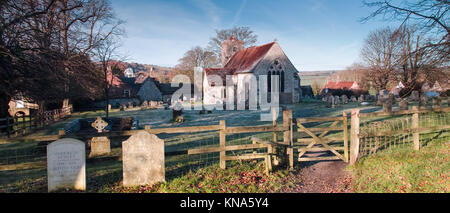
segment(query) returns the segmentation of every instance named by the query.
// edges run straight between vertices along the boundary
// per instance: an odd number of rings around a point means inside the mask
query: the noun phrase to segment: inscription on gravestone
[[[107,154],[108,154],[111,152],[110,145],[110,140],[106,137],[93,137],[90,143],[91,149],[91,153],[90,151],[89,157],[93,157],[102,155]]]
[[[160,139],[156,136],[145,131],[141,131],[136,134],[131,136],[128,140],[122,143],[123,179],[123,186],[131,186],[152,184],[165,181],[164,141]]]
[[[48,186],[48,190],[49,192],[57,189],[64,188],[79,190],[86,190],[85,153],[85,143],[75,139],[65,138],[55,141],[47,146],[47,164]]]

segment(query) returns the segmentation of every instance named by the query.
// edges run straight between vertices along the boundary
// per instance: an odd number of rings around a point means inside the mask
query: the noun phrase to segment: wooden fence
[[[216,131],[219,135],[220,142],[218,147],[203,147],[178,151],[166,152],[166,156],[185,154],[190,155],[218,152],[220,153],[220,168],[226,169],[226,161],[256,159],[266,159],[266,171],[269,172],[272,167],[272,159],[289,159],[289,165],[293,169],[293,158],[291,134],[292,126],[292,111],[286,109],[283,113],[283,126],[278,126],[275,118],[271,125],[249,126],[226,126],[225,120],[220,120],[218,125],[193,126],[185,127],[163,128],[152,128],[147,124],[143,130],[116,131],[97,133],[75,133],[65,134],[65,130],[60,130],[58,135],[30,136],[25,136],[16,139],[23,140],[28,139],[38,141],[52,141],[65,138],[90,139],[94,137],[100,137],[105,136],[110,138],[115,137],[131,136],[139,131],[146,131],[152,134],[160,134],[195,133]],[[247,141],[252,144],[234,145],[227,144],[226,138],[227,134],[256,133],[263,133],[266,132],[273,132],[273,141],[262,140],[254,137],[249,137]],[[237,156],[228,156],[226,151],[236,151],[238,150],[256,150],[251,154],[244,154]],[[277,149],[284,148],[283,156],[278,156],[276,151]],[[277,141],[277,135],[282,132],[283,136],[283,141]],[[255,153],[260,149],[266,149],[267,151],[263,153]]]
[[[9,137],[13,136],[24,135],[33,131],[37,129],[42,128],[49,125],[66,118],[71,115],[72,107],[68,107],[61,109],[57,109],[43,112],[42,114],[27,115],[2,118],[0,118],[0,132]]]
[[[450,107],[445,108],[419,109],[415,105],[412,110],[408,110],[388,112],[360,113],[359,109],[352,110],[351,117],[351,136],[350,159],[350,164],[354,164],[360,157],[371,154],[376,153],[378,150],[385,149],[391,146],[412,144],[412,146],[415,150],[419,150],[421,146],[420,135],[422,133],[437,131],[446,131],[450,129]],[[433,113],[437,113],[439,115],[432,125],[423,125],[425,118]],[[389,117],[389,119],[380,121],[370,121],[362,125],[361,118],[381,118],[383,117]],[[393,116],[404,116],[399,118],[393,118]]]
[[[298,162],[307,161],[330,160],[342,160],[348,163],[348,121],[347,114],[344,112],[342,116],[338,117],[321,117],[301,118],[297,118],[297,124],[298,128],[295,136],[297,139],[294,145],[298,150],[299,153],[298,158]],[[319,151],[330,151],[334,156],[316,157],[308,157],[304,155],[308,152],[316,152]],[[313,126],[315,127],[306,127],[306,123],[314,123],[327,124],[328,122],[332,122],[329,126],[321,127]],[[331,132],[343,132],[342,136],[336,137],[327,137],[327,134]],[[302,136],[302,133],[306,133],[306,136]],[[341,127],[337,125],[341,123]],[[329,144],[334,143],[334,146]],[[343,154],[339,153],[340,150]]]

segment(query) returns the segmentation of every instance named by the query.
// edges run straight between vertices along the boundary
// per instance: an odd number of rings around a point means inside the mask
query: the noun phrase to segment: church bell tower
[[[226,40],[222,43],[221,61],[223,68],[225,65],[234,54],[239,51],[243,49],[244,49],[244,41],[238,40],[236,37],[232,36],[230,38]]]

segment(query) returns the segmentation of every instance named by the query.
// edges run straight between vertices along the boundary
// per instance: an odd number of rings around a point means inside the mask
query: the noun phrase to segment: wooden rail
[[[368,137],[387,136],[385,135],[393,136],[401,134],[412,134],[413,138],[413,148],[416,150],[420,150],[420,133],[437,131],[439,130],[450,129],[450,125],[446,124],[442,125],[438,125],[431,127],[419,127],[420,115],[421,114],[433,112],[442,113],[446,113],[450,112],[450,107],[442,108],[436,108],[420,109],[414,105],[412,110],[407,110],[388,112],[361,113],[359,109],[353,109],[351,116],[351,136],[350,159],[350,164],[356,163],[359,157],[360,139],[362,137]],[[362,117],[366,118],[371,117],[380,117],[393,116],[396,115],[412,115],[412,128],[405,129],[401,130],[391,131],[391,130],[372,133],[366,134],[368,133],[360,134],[360,118]]]

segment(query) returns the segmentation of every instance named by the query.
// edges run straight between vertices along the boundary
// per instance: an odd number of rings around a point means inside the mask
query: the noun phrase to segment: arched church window
[[[270,70],[268,73],[267,80],[267,84],[268,92],[271,92],[271,77],[272,75]]]
[[[271,83],[274,83],[271,81],[271,77],[274,75],[278,75],[278,88],[280,92],[284,92],[285,86],[285,81],[284,70],[282,65],[279,60],[274,60],[274,62],[270,65],[269,70],[269,74],[268,78],[270,78],[270,81],[268,80],[268,84],[269,84],[268,88],[271,88],[269,90],[270,92],[272,87]],[[269,83],[270,82],[270,85]]]

